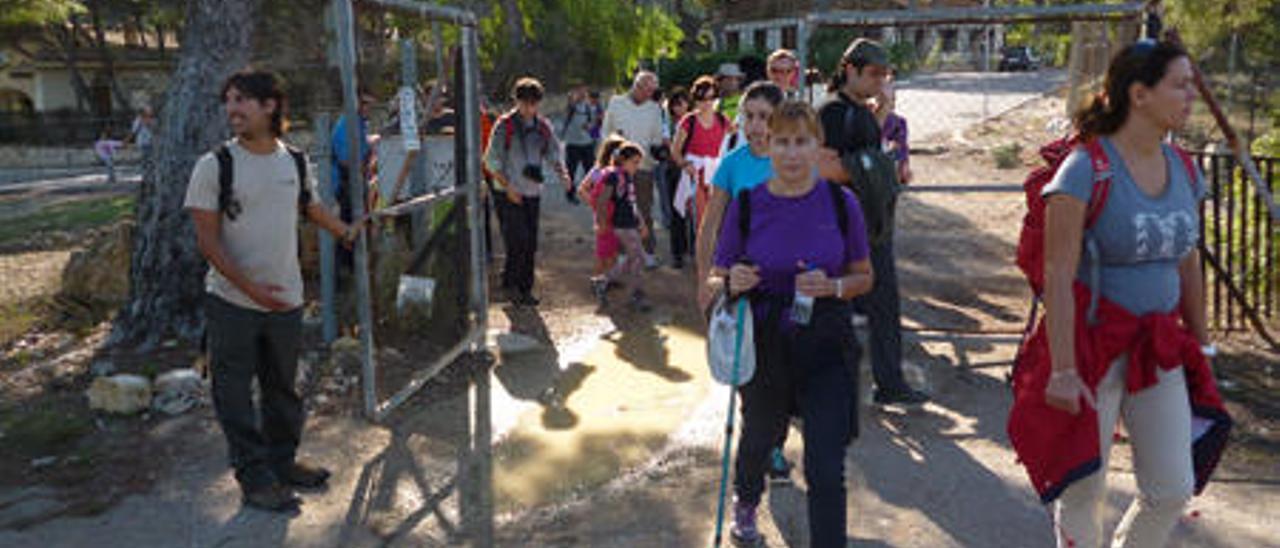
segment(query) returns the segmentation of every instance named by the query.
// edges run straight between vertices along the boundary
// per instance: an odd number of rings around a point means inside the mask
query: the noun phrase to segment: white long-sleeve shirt
[[[637,105],[630,93],[622,95],[616,95],[610,99],[602,124],[602,139],[616,132],[622,133],[623,137],[643,147],[646,153],[640,169],[651,170],[655,165],[649,154],[650,147],[661,145],[663,140],[661,118],[661,108],[656,102],[649,100]]]

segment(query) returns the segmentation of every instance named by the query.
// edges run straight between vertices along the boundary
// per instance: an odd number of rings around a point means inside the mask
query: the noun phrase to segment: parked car
[[[1040,60],[1029,46],[1011,46],[1003,48],[1001,60],[998,67],[1000,71],[1033,71],[1040,69]]]

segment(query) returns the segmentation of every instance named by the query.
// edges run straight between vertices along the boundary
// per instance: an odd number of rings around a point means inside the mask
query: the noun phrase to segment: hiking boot
[[[773,448],[769,469],[767,471],[767,478],[770,483],[785,484],[791,483],[791,472],[793,468],[793,464],[787,460],[781,448]]]
[[[274,512],[286,512],[296,509],[300,501],[296,494],[289,488],[279,483],[273,483],[266,486],[244,490],[242,494],[242,503],[247,506]]]
[[[282,484],[293,487],[311,489],[324,487],[331,474],[329,470],[303,461],[296,461],[283,470],[277,470],[277,476]]]
[[[930,397],[921,391],[910,388],[903,388],[905,389],[894,391],[886,391],[878,389],[874,392],[873,400],[876,404],[884,406],[893,405],[897,405],[909,407],[919,407],[930,401]]]
[[[730,531],[730,538],[735,546],[752,547],[763,545],[764,538],[759,531],[756,523],[757,505],[747,505],[736,500],[733,507],[733,521]]]

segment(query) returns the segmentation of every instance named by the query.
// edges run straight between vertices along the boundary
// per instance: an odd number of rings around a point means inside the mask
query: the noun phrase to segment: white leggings
[[[1125,390],[1125,375],[1128,365],[1127,355],[1113,361],[1108,373],[1099,384],[1097,398],[1102,461],[1100,471],[1077,481],[1063,492],[1056,505],[1056,535],[1059,548],[1096,548],[1102,546],[1102,511],[1106,496],[1106,476],[1115,425],[1119,416],[1123,418],[1133,453],[1133,463],[1139,494],[1129,507],[1115,533],[1112,544],[1115,548],[1163,547],[1189,499],[1193,495],[1194,473],[1191,455],[1191,413],[1184,374],[1181,367],[1167,371],[1157,369],[1159,384],[1130,395]]]

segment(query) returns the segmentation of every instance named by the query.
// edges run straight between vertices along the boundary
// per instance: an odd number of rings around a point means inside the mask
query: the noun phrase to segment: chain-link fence
[[[894,68],[895,110],[911,121],[911,143],[921,146],[936,144],[956,136],[960,131],[1049,95],[1062,100],[1054,105],[1059,118],[1081,105],[1088,94],[1098,88],[1110,57],[1121,48],[1137,39],[1142,27],[1142,4],[1112,5],[1054,6],[1041,7],[830,12],[813,14],[803,23],[806,60],[823,74],[830,74],[838,65],[843,49],[856,37],[867,37],[884,43]],[[810,88],[809,95],[819,102],[826,90]],[[1053,126],[1054,133],[1066,129]]]

